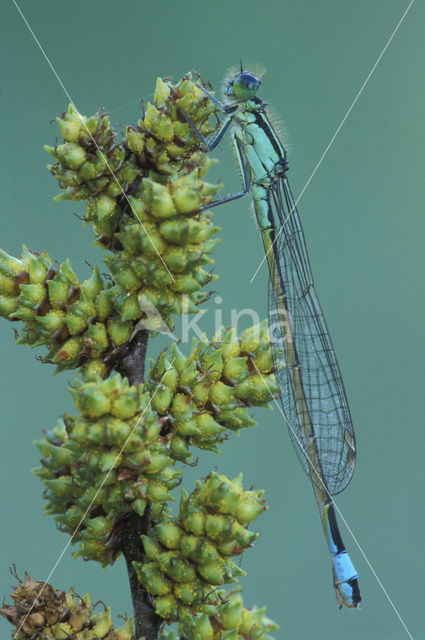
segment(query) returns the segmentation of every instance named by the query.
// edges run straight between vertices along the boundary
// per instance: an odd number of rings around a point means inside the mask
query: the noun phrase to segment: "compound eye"
[[[235,96],[241,99],[246,100],[252,99],[258,91],[261,85],[261,81],[258,77],[251,73],[247,72],[242,72],[236,76],[233,82],[233,91]]]

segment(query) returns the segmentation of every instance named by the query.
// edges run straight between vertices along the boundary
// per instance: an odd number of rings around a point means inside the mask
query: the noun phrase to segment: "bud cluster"
[[[127,128],[127,144],[130,151],[134,153],[140,166],[148,167],[161,174],[170,175],[179,171],[186,166],[199,161],[199,139],[193,128],[187,122],[182,113],[187,114],[205,138],[214,132],[217,127],[212,125],[208,119],[215,111],[215,106],[204,91],[196,84],[190,73],[177,82],[158,78],[154,95],[154,102],[147,104],[144,116],[138,123],[136,127],[131,126]]]
[[[121,628],[114,629],[110,607],[104,606],[104,611],[94,613],[89,592],[82,598],[76,595],[72,588],[66,592],[54,588],[48,583],[34,581],[26,572],[25,581],[19,580],[19,585],[13,588],[11,596],[13,600],[13,605],[3,605],[0,612],[17,629],[12,637],[16,640],[63,640],[67,639],[80,640],[134,640],[134,635],[132,622],[129,618]]]
[[[104,381],[82,383],[77,381],[71,391],[80,416],[66,415],[36,444],[42,453],[41,466],[33,472],[41,478],[46,488],[44,495],[47,501],[46,513],[54,515],[62,530],[72,535],[77,530],[72,542],[80,545],[75,555],[88,559],[95,559],[104,565],[114,562],[120,550],[120,524],[127,513],[134,511],[142,516],[149,501],[154,512],[160,510],[165,502],[172,499],[170,490],[180,482],[180,473],[175,470],[167,448],[160,437],[161,422],[149,406],[150,396],[142,387],[130,387],[126,380],[117,375]]]
[[[219,230],[211,223],[211,215],[201,212],[202,206],[210,201],[217,188],[200,179],[199,169],[185,175],[175,174],[162,183],[145,177],[134,197],[128,196],[132,211],[124,215],[120,229],[114,236],[120,244],[120,251],[108,255],[105,261],[122,293],[116,305],[124,319],[138,320],[152,306],[169,326],[173,326],[170,314],[197,313],[199,304],[206,298],[202,288],[217,278],[206,268],[215,262],[208,256],[219,240],[210,237]]]
[[[211,224],[211,214],[201,214],[202,207],[209,203],[220,186],[206,183],[202,178],[214,162],[199,151],[199,139],[182,114],[182,110],[190,116],[194,125],[207,135],[214,131],[208,120],[215,106],[188,75],[179,82],[157,80],[153,103],[149,103],[137,127],[127,127],[127,142],[119,141],[105,113],[87,119],[79,114],[72,105],[57,121],[66,143],[57,147],[46,147],[58,162],[50,169],[65,191],[55,199],[87,199],[86,222],[93,222],[99,245],[114,252],[105,261],[121,291],[117,304],[124,321],[143,319],[145,306],[152,305],[171,327],[171,314],[194,313],[205,296],[201,289],[216,277],[202,267],[213,263],[208,255],[218,241],[209,237],[219,229]]]
[[[266,608],[245,608],[240,590],[235,590],[228,593],[220,591],[220,603],[217,607],[217,611],[215,615],[199,614],[193,617],[187,617],[179,626],[179,637],[188,640],[228,640],[274,640],[269,634],[278,628],[277,624],[265,616]],[[175,640],[170,633],[159,640]]]
[[[130,618],[118,629],[113,626],[110,606],[103,605],[105,610],[95,613],[89,592],[83,597],[78,596],[72,588],[65,592],[59,589],[54,589],[51,584],[34,580],[25,572],[25,581],[20,580],[14,573],[20,584],[12,589],[13,604],[3,606],[0,610],[0,614],[16,628],[12,636],[18,640],[63,640],[67,638],[78,640],[134,640],[133,624]],[[224,634],[230,640],[273,640],[269,633],[279,627],[265,616],[265,608],[245,608],[240,591],[235,590],[228,593],[221,590],[216,592],[218,603],[214,614],[200,613],[193,616],[186,614],[180,622],[177,637],[174,631],[163,631],[160,635],[160,640],[221,640]]]
[[[135,179],[139,175],[139,170],[130,159],[126,157],[125,150],[119,140],[116,132],[112,129],[109,117],[105,112],[99,111],[89,118],[80,114],[72,103],[60,118],[56,118],[60,132],[64,139],[64,144],[53,146],[45,145],[44,149],[55,158],[56,164],[47,166],[64,191],[54,199],[59,200],[83,200],[93,197],[97,197],[101,194],[113,198],[119,196]],[[110,226],[112,231],[114,221],[110,220]]]
[[[211,473],[202,481],[198,481],[195,489],[189,496],[183,489],[178,518],[163,518],[147,536],[141,536],[148,562],[134,564],[140,582],[154,598],[155,610],[160,616],[169,621],[183,620],[197,612],[215,615],[220,601],[216,586],[236,581],[236,576],[246,575],[230,558],[239,555],[252,544],[259,534],[246,529],[265,509],[262,491],[243,491],[241,474],[232,481],[216,473]]]
[[[257,424],[250,415],[247,408],[253,406],[267,406],[277,392],[268,332],[267,321],[247,329],[238,340],[233,330],[224,331],[211,342],[204,340],[194,341],[194,348],[188,359],[174,343],[169,358],[163,352],[155,363],[151,363],[148,387],[157,391],[152,399],[152,407],[166,422],[170,440],[170,455],[179,461],[192,458],[190,445],[220,453],[217,444],[228,438],[228,430],[237,432],[242,428]]]
[[[185,215],[199,209],[218,188],[199,181],[198,192],[185,188],[170,190],[167,184],[168,177],[183,176],[193,172],[199,180],[214,162],[199,151],[199,139],[192,126],[188,124],[182,114],[182,110],[190,116],[193,124],[205,135],[211,134],[217,128],[209,123],[208,118],[215,110],[214,105],[188,74],[180,82],[157,80],[153,103],[148,103],[142,118],[136,126],[128,126],[126,140],[122,140],[112,128],[108,115],[97,111],[90,119],[80,114],[73,105],[56,120],[65,144],[53,147],[46,145],[45,149],[55,158],[56,164],[47,166],[63,190],[54,200],[87,200],[86,222],[92,222],[102,245],[117,248],[112,236],[122,228],[124,213],[140,223],[139,214],[128,197],[138,192],[139,197],[149,193],[146,204],[155,222],[158,218],[171,217],[173,208],[175,215]]]
[[[17,344],[26,344],[34,347],[47,344],[49,351],[44,360],[56,365],[58,371],[74,368],[86,364],[90,371],[102,376],[109,374],[104,358],[118,347],[128,341],[134,329],[135,323],[120,316],[114,305],[121,292],[111,283],[105,284],[97,268],[93,270],[92,276],[81,284],[73,271],[69,259],[55,268],[46,251],[38,255],[24,247],[22,255],[19,259],[13,257],[0,250],[0,315],[12,320],[24,321],[24,330],[17,340]]]

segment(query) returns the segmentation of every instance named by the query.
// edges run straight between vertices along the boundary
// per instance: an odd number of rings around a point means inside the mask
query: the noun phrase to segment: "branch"
[[[156,640],[163,620],[155,613],[152,598],[138,581],[133,565],[133,561],[144,562],[144,555],[140,536],[147,533],[151,525],[150,505],[148,503],[143,517],[136,513],[132,513],[125,519],[122,534],[122,551],[126,561],[134,612],[134,621],[136,637],[148,640]],[[148,330],[142,330],[137,333],[130,342],[126,353],[114,367],[124,377],[128,378],[130,385],[138,385],[144,381],[144,368],[148,337]]]

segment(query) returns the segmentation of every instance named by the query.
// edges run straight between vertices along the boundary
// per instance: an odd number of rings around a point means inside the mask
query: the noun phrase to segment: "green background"
[[[424,442],[422,421],[423,345],[419,296],[423,265],[420,243],[422,219],[423,97],[422,81],[424,4],[415,2],[299,204],[315,279],[340,362],[356,428],[359,454],[354,481],[337,500],[338,506],[413,636],[419,633],[423,619],[422,539],[424,522],[422,504]],[[218,89],[227,66],[255,61],[267,67],[261,94],[283,117],[290,154],[290,180],[297,197],[406,8],[408,0],[297,0],[229,1],[26,1],[19,4],[79,110],[86,115],[105,105],[116,125],[136,122],[139,114],[138,99],[151,100],[157,76],[180,76],[194,67]],[[338,611],[331,582],[330,564],[311,489],[297,460],[278,412],[255,411],[261,425],[231,439],[220,457],[205,453],[198,468],[187,473],[186,487],[214,467],[232,477],[243,470],[245,485],[265,488],[269,509],[257,523],[262,535],[241,562],[248,575],[243,581],[245,605],[267,605],[268,614],[282,625],[275,638],[308,639],[408,638],[366,561],[343,525],[342,534],[359,574],[363,600],[359,611]],[[103,256],[73,213],[83,214],[83,204],[51,202],[58,189],[45,167],[49,160],[41,145],[54,142],[58,129],[49,121],[64,110],[69,102],[11,1],[3,2],[2,62],[3,66],[0,245],[11,254],[18,254],[22,243],[62,261],[68,256],[81,279],[89,275],[85,262],[98,263]],[[73,373],[52,377],[52,369],[35,361],[35,352],[13,346],[12,325],[0,322],[2,462],[1,598],[10,591],[9,564],[15,562],[21,576],[26,568],[35,579],[45,580],[68,540],[42,512],[42,485],[29,472],[39,459],[31,442],[65,410],[72,411],[71,397],[63,388]],[[230,309],[255,308],[262,318],[266,315],[267,275],[264,266],[251,286],[249,281],[263,254],[248,198],[214,210],[224,240],[215,252],[219,280],[213,286],[224,300],[220,307],[213,302],[200,326],[211,333],[215,310],[220,308],[224,323],[230,324]],[[108,570],[72,558],[68,548],[50,580],[59,588],[72,586],[112,605],[114,613],[132,613],[123,561]],[[213,154],[221,160],[215,175],[223,179],[226,193],[238,190],[240,183],[229,143]],[[2,637],[8,637],[8,624],[1,621]],[[152,343],[151,355],[160,348],[159,341]]]

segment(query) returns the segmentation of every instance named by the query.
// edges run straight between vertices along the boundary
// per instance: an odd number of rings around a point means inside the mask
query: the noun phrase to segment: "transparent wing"
[[[303,233],[297,210],[286,178],[281,178],[270,188],[268,196],[269,208],[273,215],[277,238],[274,245],[274,264],[270,270],[269,311],[270,330],[277,381],[283,410],[292,429],[302,444],[305,434],[304,421],[308,420],[314,435],[321,467],[320,471],[330,494],[337,494],[347,486],[353,474],[355,461],[355,438],[352,422],[340,371],[321,307],[314,286]],[[300,445],[290,430],[291,437],[301,463],[308,474],[308,463]],[[296,384],[293,374],[297,367]]]

